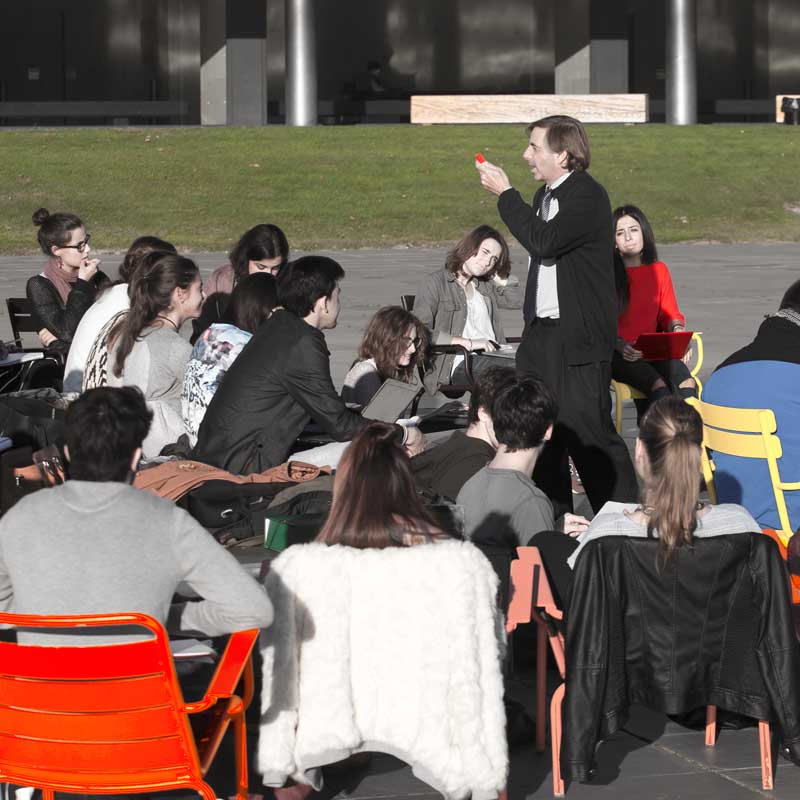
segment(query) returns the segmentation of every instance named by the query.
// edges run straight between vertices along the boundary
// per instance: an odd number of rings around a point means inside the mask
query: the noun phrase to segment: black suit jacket
[[[618,310],[614,280],[613,255],[613,228],[611,206],[606,190],[586,172],[575,172],[552,192],[559,204],[558,215],[548,223],[538,217],[546,187],[540,187],[533,199],[533,208],[525,203],[518,191],[512,188],[499,197],[498,208],[501,217],[512,233],[531,255],[531,264],[525,296],[524,317],[526,325],[536,316],[535,305],[539,262],[551,259],[556,261],[559,307],[568,364],[573,365],[610,360],[615,345]]]
[[[241,474],[259,472],[284,462],[294,442],[312,418],[336,441],[348,441],[369,421],[347,408],[335,389],[330,376],[329,355],[323,333],[287,311],[278,309],[256,332],[226,373],[207,410],[200,427],[194,455],[198,460]]]

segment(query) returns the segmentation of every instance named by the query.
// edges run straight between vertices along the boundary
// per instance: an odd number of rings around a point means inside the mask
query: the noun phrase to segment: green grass
[[[472,157],[479,150],[504,167],[527,198],[536,187],[521,156],[525,143],[524,126],[481,125],[477,126],[389,126],[233,129],[58,129],[0,132],[0,254],[35,252],[35,231],[29,218],[36,207],[73,211],[83,217],[99,250],[123,250],[137,234],[155,233],[189,250],[226,250],[247,227],[266,220],[283,226],[294,248],[374,246],[452,241],[480,222],[500,224],[493,198],[480,188]],[[659,243],[694,240],[735,241],[800,241],[800,130],[776,125],[672,127],[591,125],[589,131],[593,149],[592,174],[607,187],[613,204],[632,202],[641,206],[652,220]]]

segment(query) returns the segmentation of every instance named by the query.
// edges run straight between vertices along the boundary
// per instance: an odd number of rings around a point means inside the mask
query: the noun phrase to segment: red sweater
[[[618,317],[618,336],[628,342],[634,342],[641,333],[651,333],[670,330],[670,322],[678,321],[685,325],[685,319],[679,310],[668,268],[663,262],[658,261],[652,264],[646,264],[633,267],[626,267],[629,285],[629,304],[627,310]]]

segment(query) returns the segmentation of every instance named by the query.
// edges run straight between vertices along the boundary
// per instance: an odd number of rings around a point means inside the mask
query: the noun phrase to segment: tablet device
[[[369,419],[392,423],[401,417],[406,408],[410,405],[422,388],[418,383],[408,383],[388,378],[381,386],[362,412],[362,416]]]
[[[680,331],[676,332],[665,332],[640,334],[634,345],[636,349],[641,351],[643,359],[649,361],[680,359],[685,355],[693,335],[693,331]]]

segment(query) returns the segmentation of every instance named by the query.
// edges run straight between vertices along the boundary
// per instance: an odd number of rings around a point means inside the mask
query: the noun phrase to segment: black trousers
[[[611,417],[610,380],[610,362],[596,362],[569,366],[565,357],[562,329],[557,320],[538,320],[526,326],[516,359],[518,373],[522,376],[533,375],[543,380],[553,394],[558,404],[558,415],[552,438],[543,451],[534,470],[533,480],[553,502],[555,516],[572,510],[572,496],[567,457],[571,456],[579,472],[590,503],[596,513],[606,501],[637,502],[638,484],[627,447],[615,429]]]

